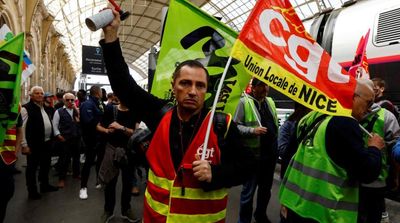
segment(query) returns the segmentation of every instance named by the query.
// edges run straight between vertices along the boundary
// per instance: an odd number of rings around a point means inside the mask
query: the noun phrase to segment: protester
[[[295,102],[294,111],[287,119],[284,123],[279,129],[278,140],[278,147],[279,155],[281,158],[281,171],[280,175],[282,180],[285,173],[291,159],[296,152],[298,147],[298,144],[296,135],[296,131],[298,123],[304,116],[310,112],[310,109],[306,107],[299,103]]]
[[[77,94],[77,98],[75,102],[76,106],[77,107],[79,108],[82,103],[87,100],[87,94],[85,90],[83,89],[79,89],[81,90],[78,90]]]
[[[398,118],[398,121],[400,116],[399,112],[398,107],[391,102],[384,94],[386,84],[384,80],[380,78],[376,77],[377,78],[373,78],[372,80],[374,84],[375,102],[381,107],[386,109],[394,114],[397,120]]]
[[[400,139],[398,139],[395,145],[394,145],[392,154],[394,159],[396,160],[396,162],[400,163]]]
[[[121,104],[109,107],[105,112],[102,121],[97,126],[98,131],[104,134],[104,138],[106,138],[105,154],[100,167],[99,177],[105,184],[105,188],[104,192],[105,198],[104,213],[102,217],[102,222],[108,222],[114,215],[116,185],[118,180],[119,170],[121,170],[122,180],[121,205],[121,213],[123,218],[131,222],[136,221],[130,206],[133,171],[134,167],[132,161],[132,157],[128,157],[127,145],[130,137],[133,133],[137,122],[129,109],[122,103]],[[117,158],[120,153],[119,160]]]
[[[385,212],[385,200],[384,198],[387,185],[386,183],[389,173],[389,164],[391,163],[388,155],[388,151],[391,151],[392,147],[400,135],[400,128],[395,116],[389,111],[379,106],[378,104],[374,103],[371,107],[369,112],[360,123],[361,123],[368,132],[372,132],[383,138],[385,142],[385,146],[382,152],[382,168],[378,179],[371,183],[367,184],[361,184],[359,198],[359,215],[358,222],[361,223],[380,222],[382,217],[382,213]],[[368,135],[364,132],[364,137],[365,145],[367,145]]]
[[[59,91],[61,92],[57,92],[56,95],[57,100],[56,101],[54,105],[54,107],[56,110],[63,107],[64,105],[64,99],[63,97],[65,92],[63,91]]]
[[[37,192],[36,175],[36,171],[40,165],[39,173],[40,189],[41,193],[56,191],[59,188],[49,185],[49,172],[51,157],[50,153],[52,142],[52,114],[53,110],[51,108],[44,106],[44,93],[42,87],[35,86],[30,89],[30,101],[22,107],[21,114],[23,121],[24,136],[22,140],[22,152],[27,156],[26,179],[29,200],[30,199],[36,200],[41,198],[41,195]]]
[[[369,183],[377,179],[382,167],[381,158],[381,151],[384,147],[384,142],[381,137],[373,133],[368,140],[368,148],[364,147],[362,133],[358,123],[367,113],[374,99],[373,86],[371,80],[359,79],[357,83],[353,99],[352,117],[336,116],[328,116],[314,111],[305,116],[298,125],[298,132],[299,148],[289,165],[281,185],[279,198],[283,206],[288,209],[283,214],[288,223],[311,222],[356,222],[357,220],[359,182],[364,183]]]
[[[250,223],[252,219],[253,209],[253,198],[258,186],[257,194],[256,209],[253,215],[257,223],[266,223],[271,222],[268,218],[266,213],[268,204],[271,196],[271,191],[277,156],[277,140],[278,122],[274,100],[267,96],[269,91],[269,86],[255,78],[252,81],[252,86],[250,95],[245,95],[240,101],[235,113],[234,120],[238,125],[239,131],[243,137],[244,145],[255,154],[257,168],[255,172],[251,174],[251,178],[243,184],[240,201],[240,210],[238,223]]]
[[[79,142],[81,134],[80,133],[80,125],[79,110],[75,106],[75,96],[70,93],[65,93],[63,96],[64,103],[63,101],[64,106],[56,110],[53,119],[53,129],[56,139],[60,142],[59,145],[60,154],[59,159],[60,165],[59,180],[58,187],[63,189],[65,182],[66,174],[72,157],[73,162],[72,167],[73,177],[77,179],[80,174],[80,161]]]
[[[199,62],[192,60],[181,62],[177,67],[173,75],[172,85],[177,105],[169,109],[165,106],[167,102],[151,95],[138,86],[129,73],[129,69],[123,58],[117,34],[120,23],[120,17],[118,12],[113,9],[114,19],[111,24],[104,28],[104,40],[100,41],[110,82],[114,92],[127,107],[135,113],[139,120],[143,120],[154,134],[154,136],[146,155],[150,166],[144,208],[144,222],[199,222],[204,221],[223,222],[225,218],[227,199],[227,187],[243,183],[247,175],[253,171],[254,160],[250,152],[242,148],[240,137],[236,125],[230,122],[230,117],[221,113],[216,113],[207,148],[203,148],[204,139],[208,121],[210,117],[208,108],[204,107],[204,101],[208,85],[208,72]],[[199,160],[203,149],[206,153],[205,160]]]
[[[96,156],[97,151],[96,147],[98,143],[98,132],[96,131],[96,127],[99,122],[104,110],[103,106],[100,102],[101,95],[102,93],[100,87],[96,86],[92,86],[90,89],[90,93],[89,98],[85,102],[80,105],[80,116],[82,135],[85,145],[85,162],[81,171],[81,188],[79,194],[79,198],[84,200],[88,198],[87,188],[87,184],[89,177],[91,167],[94,163]],[[102,159],[101,157],[98,157],[98,161]]]
[[[0,157],[1,155],[0,164],[0,177],[1,181],[0,186],[0,222],[2,223],[4,221],[6,213],[8,203],[13,196],[14,195],[15,187],[14,179],[13,175],[15,170],[15,164],[17,160],[17,153],[20,149],[19,148],[21,143],[23,131],[22,127],[23,123],[21,116],[19,115],[17,120],[17,124],[11,128],[7,129],[5,135],[4,142],[0,146]]]

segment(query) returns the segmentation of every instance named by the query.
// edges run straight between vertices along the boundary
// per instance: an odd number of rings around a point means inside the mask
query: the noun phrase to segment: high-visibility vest
[[[257,116],[258,112],[253,99],[249,97],[244,97],[245,102],[244,105],[244,125],[248,127],[252,127],[254,128],[259,127],[259,123],[257,121]],[[245,135],[247,136],[243,137],[243,142],[245,146],[254,149],[259,149],[260,145],[260,136],[252,135]],[[278,129],[278,122],[276,109],[275,104],[272,98],[268,97],[266,97],[266,102],[273,118],[274,118],[274,124],[276,125],[276,129]],[[252,110],[252,106],[257,113],[257,114]]]
[[[380,108],[378,112],[373,115],[369,115],[366,119],[362,121],[362,125],[369,131],[370,131],[379,135],[380,137],[385,138],[384,125],[385,116],[385,112],[383,108]],[[381,188],[386,186],[386,179],[388,176],[388,170],[389,168],[387,160],[387,148],[385,147],[382,151],[381,153],[382,157],[382,166],[380,174],[378,178],[378,179],[371,183],[367,184],[362,184],[363,186]],[[365,146],[367,146],[368,139],[369,137],[368,135],[364,133],[364,138]]]
[[[171,109],[163,117],[153,137],[146,155],[150,167],[145,195],[144,210],[144,223],[159,223],[163,222],[174,223],[186,223],[225,222],[227,199],[227,189],[225,188],[206,192],[201,188],[200,183],[193,175],[191,165],[195,159],[195,154],[201,155],[203,149],[203,145],[210,113],[206,117],[203,121],[197,133],[183,157],[178,174],[175,170],[170,152],[170,133],[169,133],[172,111]],[[217,136],[212,127],[211,129],[206,156],[211,165],[216,165],[220,164],[220,150],[218,144]]]
[[[325,139],[326,129],[331,117],[328,117],[321,121],[320,126],[316,125],[311,132],[315,135],[311,138],[306,138],[300,144],[298,150],[290,163],[283,180],[280,189],[279,199],[282,204],[304,218],[309,218],[324,223],[353,223],[357,222],[358,201],[358,183],[350,181],[347,172],[331,160],[326,151]],[[300,127],[305,122],[309,124],[313,122],[320,114],[316,112],[312,112],[299,122]]]
[[[16,128],[6,129],[6,133],[4,141],[2,145],[0,145],[0,155],[3,161],[6,165],[9,165],[15,162],[17,158],[16,155],[15,148],[16,150]]]

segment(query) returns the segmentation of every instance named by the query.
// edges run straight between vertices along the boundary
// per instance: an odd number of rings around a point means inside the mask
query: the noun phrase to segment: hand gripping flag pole
[[[232,57],[231,55],[228,60],[223,73],[220,80],[217,90],[214,100],[213,105],[211,111],[210,117],[208,122],[206,134],[204,141],[202,153],[201,160],[204,160],[205,158],[210,132],[213,121],[214,116],[217,104],[222,87],[229,67],[231,63]]]

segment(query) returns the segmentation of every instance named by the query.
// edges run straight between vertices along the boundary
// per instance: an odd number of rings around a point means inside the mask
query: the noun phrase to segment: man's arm
[[[221,164],[219,165],[211,166],[212,174],[211,182],[207,183],[203,182],[202,187],[203,185],[204,190],[213,190],[225,187],[230,187],[242,184],[251,174],[255,169],[254,163],[255,159],[253,153],[249,150],[243,147],[243,144],[240,139],[240,134],[235,123],[231,122],[226,138],[224,140],[224,144],[220,144],[221,154]]]
[[[53,130],[54,136],[57,136],[61,134],[59,128],[59,120],[60,122],[59,110],[56,110],[53,117]]]
[[[384,135],[385,133],[384,138],[387,148],[391,148],[399,137],[400,137],[400,128],[397,120],[395,116],[391,112],[386,109],[384,109]]]
[[[103,50],[103,54],[109,80],[112,88],[114,92],[123,103],[132,111],[139,115],[140,120],[142,120],[154,131],[153,127],[158,125],[152,124],[154,121],[154,115],[164,106],[167,101],[158,98],[147,92],[139,86],[137,84],[131,76],[129,72],[129,69],[123,57],[117,34],[120,23],[120,18],[119,13],[114,10],[113,11],[115,18],[111,24],[103,28],[105,39],[101,40],[100,44]]]
[[[334,116],[328,124],[326,132],[326,146],[327,152],[331,159],[338,165],[345,169],[351,178],[359,181],[362,183],[370,183],[378,178],[382,165],[381,160],[381,152],[376,146],[365,147],[361,131],[358,123],[355,119],[347,117]]]

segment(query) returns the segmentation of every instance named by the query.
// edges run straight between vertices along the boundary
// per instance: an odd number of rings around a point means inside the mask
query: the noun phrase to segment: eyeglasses
[[[66,99],[64,100],[73,102],[75,100],[73,99]]]
[[[367,103],[367,108],[370,108],[373,104],[374,103],[373,99],[367,99],[360,95],[361,94],[355,93],[353,94],[358,97],[359,97]]]

